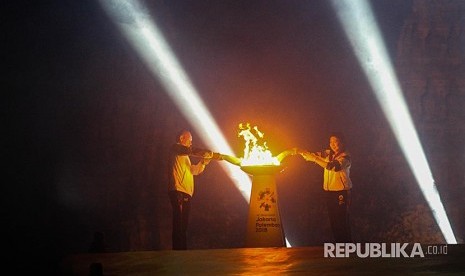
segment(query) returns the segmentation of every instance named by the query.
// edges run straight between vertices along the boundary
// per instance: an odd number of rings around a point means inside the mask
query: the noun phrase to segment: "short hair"
[[[189,132],[190,134],[190,131],[186,129],[181,129],[183,130],[178,131],[176,137],[176,142],[180,142],[180,138],[183,134]]]

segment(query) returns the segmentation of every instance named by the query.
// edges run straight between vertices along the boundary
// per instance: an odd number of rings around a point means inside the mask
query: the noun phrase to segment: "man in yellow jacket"
[[[177,143],[172,145],[170,154],[169,191],[169,196],[172,207],[172,247],[176,250],[187,250],[187,232],[191,202],[190,202],[194,192],[194,176],[201,174],[214,155],[211,151],[196,148],[192,147],[192,134],[187,130],[182,130],[177,137]],[[200,157],[200,161],[192,165],[190,156]]]

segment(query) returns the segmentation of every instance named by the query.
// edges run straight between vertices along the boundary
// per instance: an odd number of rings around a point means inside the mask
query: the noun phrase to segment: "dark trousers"
[[[169,192],[169,196],[172,207],[172,248],[175,250],[187,250],[187,232],[189,216],[191,206],[190,199],[191,201],[191,196],[185,193],[176,191]]]
[[[352,242],[349,218],[350,195],[350,191],[325,191],[326,197],[326,204],[329,216],[332,231],[336,243],[348,243]]]

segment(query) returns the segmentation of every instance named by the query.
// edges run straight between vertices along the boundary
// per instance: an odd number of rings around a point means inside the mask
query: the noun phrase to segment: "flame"
[[[265,141],[263,140],[264,134],[259,130],[257,126],[251,127],[250,123],[240,123],[239,126],[238,137],[242,136],[245,139],[244,156],[241,161],[241,166],[273,165],[277,166],[281,165],[277,157],[273,157],[271,152],[268,148]]]

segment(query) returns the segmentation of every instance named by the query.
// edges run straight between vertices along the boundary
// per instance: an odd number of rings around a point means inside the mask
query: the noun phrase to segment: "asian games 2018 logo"
[[[261,191],[257,194],[259,194],[258,200],[260,204],[259,208],[264,208],[265,211],[270,211],[270,209],[272,206],[272,205],[276,203],[275,194],[275,193],[268,188],[266,188],[265,191]]]

